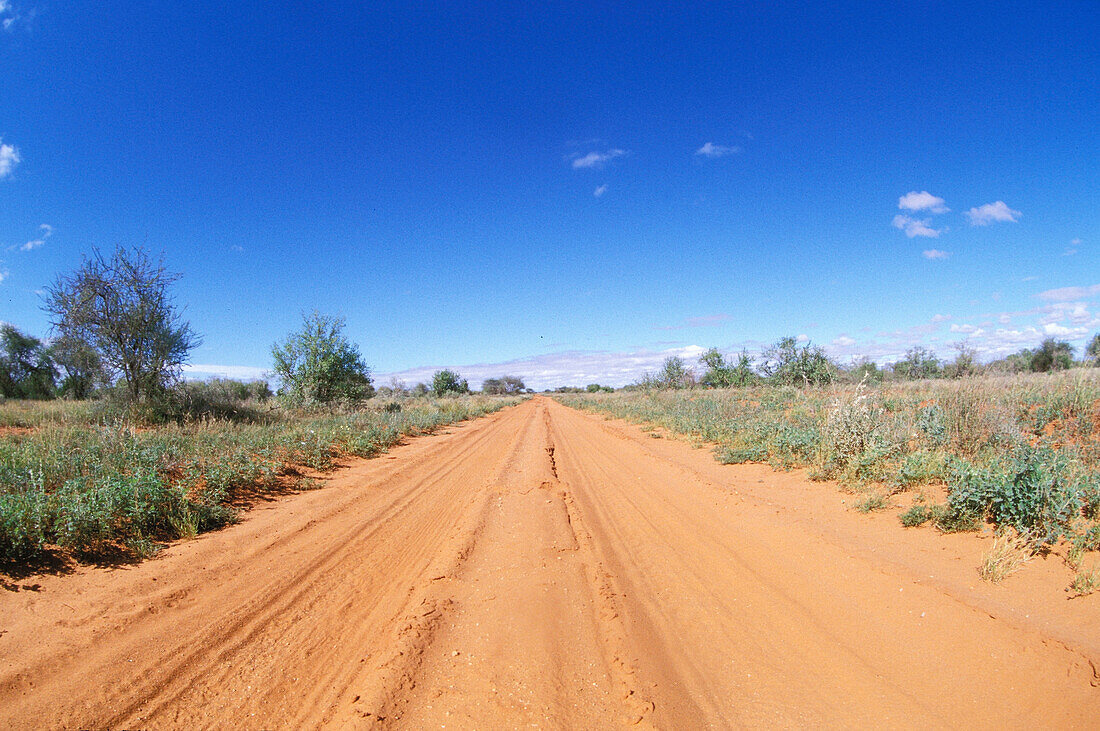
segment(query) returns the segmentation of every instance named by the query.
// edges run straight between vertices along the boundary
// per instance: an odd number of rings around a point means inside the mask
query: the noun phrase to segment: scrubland
[[[565,404],[662,427],[702,443],[714,443],[715,458],[724,463],[766,462],[780,469],[803,467],[813,479],[832,480],[858,494],[857,508],[864,511],[895,509],[905,527],[929,524],[946,533],[990,527],[1003,537],[986,557],[981,574],[991,580],[1000,580],[1034,554],[1057,550],[1076,574],[1072,587],[1081,594],[1098,586],[1094,552],[1100,549],[1100,370],[1083,368],[1057,373],[797,388],[769,385],[730,389],[637,390],[595,394],[557,396]]]
[[[151,424],[148,415],[104,401],[0,401],[0,559],[24,561],[56,556],[92,559],[145,557],[164,541],[190,536],[234,521],[239,510],[257,498],[274,492],[310,488],[310,474],[331,470],[342,456],[374,456],[408,435],[427,434],[443,425],[493,412],[519,399],[464,396],[435,399],[374,400],[356,409],[303,410],[252,399],[234,402],[206,398],[197,418],[185,418],[165,424]]]

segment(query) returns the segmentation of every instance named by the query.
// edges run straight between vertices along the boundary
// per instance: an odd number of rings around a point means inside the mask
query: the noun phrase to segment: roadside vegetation
[[[822,351],[786,338],[767,351],[761,364],[743,353],[730,361],[714,349],[702,355],[699,377],[681,359],[668,359],[661,371],[615,393],[562,394],[557,397],[566,404],[664,428],[716,446],[715,457],[723,463],[764,462],[781,469],[803,466],[813,479],[834,480],[860,496],[855,506],[864,512],[894,508],[904,526],[932,525],[946,533],[992,526],[999,538],[982,568],[982,576],[998,582],[1024,563],[1028,556],[1059,547],[1071,569],[1078,572],[1077,593],[1091,591],[1096,561],[1100,543],[1100,372],[1092,352],[1100,341],[1094,337],[1084,359],[1076,362],[1068,345],[1051,341],[982,367],[964,347],[946,365],[928,350],[916,348],[886,369],[864,361],[843,369],[827,359]]]
[[[88,558],[117,553],[140,558],[153,552],[161,542],[187,537],[232,522],[250,499],[268,493],[312,486],[302,472],[332,470],[342,457],[372,457],[410,435],[429,434],[440,426],[496,411],[516,400],[476,396],[458,398],[385,400],[348,410],[296,410],[250,396],[235,403],[241,415],[236,421],[220,417],[144,428],[103,403],[10,401],[0,405],[0,421],[23,429],[0,435],[0,557],[10,561],[32,559],[52,552]],[[248,383],[192,384],[190,392],[227,408],[225,389],[247,389]]]
[[[316,312],[303,315],[301,327],[271,348],[277,392],[265,381],[184,381],[181,374],[189,352],[202,341],[172,300],[170,288],[178,278],[139,249],[118,248],[110,257],[96,251],[72,274],[62,275],[46,291],[44,307],[53,327],[44,340],[22,332],[12,324],[0,324],[0,568],[11,570],[51,556],[94,560],[142,558],[166,542],[228,524],[257,496],[312,486],[308,475],[333,469],[341,458],[374,456],[409,435],[427,434],[443,425],[480,416],[517,402],[523,382],[505,376],[498,396],[470,395],[466,380],[450,370],[437,373],[430,388],[422,384],[411,390],[393,383],[379,399],[358,347],[344,335],[344,319]]]

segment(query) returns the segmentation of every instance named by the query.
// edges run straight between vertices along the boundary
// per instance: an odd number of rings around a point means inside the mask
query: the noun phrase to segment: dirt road
[[[1038,564],[996,587],[979,581],[975,570],[984,539],[900,528],[894,515],[857,516],[835,488],[757,466],[721,466],[704,451],[540,398],[424,438],[339,472],[323,489],[278,499],[248,514],[242,524],[177,545],[139,566],[23,578],[0,595],[0,727],[253,728],[353,727],[544,728],[802,726],[973,727],[1094,727],[1100,712],[1100,604],[1095,596],[1067,601],[1063,568]]]

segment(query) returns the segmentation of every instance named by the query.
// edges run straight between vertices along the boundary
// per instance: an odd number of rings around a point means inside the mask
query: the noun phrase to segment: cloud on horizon
[[[538,391],[563,385],[584,386],[591,383],[620,387],[637,381],[646,373],[656,373],[666,358],[673,356],[682,357],[689,367],[696,367],[704,348],[696,344],[659,350],[641,349],[626,352],[570,350],[501,362],[423,367],[388,373],[379,373],[375,378],[375,384],[386,385],[394,378],[410,386],[418,382],[429,382],[435,372],[444,368],[450,368],[469,380],[472,387],[489,378],[512,375],[522,378],[527,386]]]
[[[1089,286],[1077,286],[1065,287],[1047,290],[1039,293],[1035,296],[1042,300],[1050,302],[1063,302],[1086,299],[1100,294],[1100,284],[1096,284]]]
[[[228,378],[247,381],[252,380],[267,380],[271,377],[269,369],[250,366],[232,365],[197,364],[188,363],[182,366],[184,377],[188,380],[204,380],[210,378]]]

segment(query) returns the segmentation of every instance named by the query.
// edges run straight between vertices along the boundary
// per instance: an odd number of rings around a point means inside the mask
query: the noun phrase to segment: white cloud
[[[841,335],[833,340],[831,343],[832,346],[837,347],[846,347],[854,345],[856,341],[850,337],[846,335]]]
[[[950,332],[954,333],[978,336],[979,335],[984,334],[985,330],[969,324],[964,324],[960,325],[956,324],[952,324],[949,328]]]
[[[952,319],[952,315],[936,314],[931,319],[931,323],[936,324],[942,323],[948,321]]]
[[[944,231],[931,228],[931,223],[930,219],[915,219],[898,213],[892,220],[892,225],[896,228],[904,231],[909,238],[913,238],[918,236],[936,238]]]
[[[39,238],[34,240],[29,241],[19,247],[21,251],[30,251],[43,245],[48,238],[53,234],[53,228],[48,224],[41,224],[39,228],[40,232]]]
[[[800,334],[796,336],[796,341],[803,343],[808,343],[810,339],[808,335],[804,334]]]
[[[8,277],[10,273],[9,271],[0,269],[0,283],[1,283]]]
[[[946,213],[950,210],[945,205],[945,200],[926,191],[917,192],[912,191],[899,198],[898,208],[914,212],[919,211],[928,211],[934,214]]]
[[[622,156],[626,154],[624,150],[615,148],[603,153],[593,151],[583,156],[575,157],[572,161],[572,167],[576,169],[599,168],[611,160]]]
[[[1043,332],[1047,335],[1061,337],[1065,337],[1076,338],[1083,337],[1089,333],[1089,329],[1082,327],[1068,328],[1056,323],[1047,323],[1043,328]]]
[[[10,2],[7,0],[0,0],[0,14],[8,12],[11,8]]]
[[[970,209],[966,214],[973,226],[985,226],[995,222],[1016,222],[1022,213],[1008,207],[1004,202],[998,201]]]
[[[594,191],[593,195],[598,198],[603,196],[607,192],[608,188],[608,184],[604,184],[597,187]]]
[[[18,148],[11,145],[2,144],[2,140],[0,140],[0,180],[10,175],[16,166],[21,160]]]
[[[716,158],[739,153],[742,148],[735,146],[730,146],[718,145],[711,142],[706,142],[702,147],[696,150],[695,154],[707,157]]]
[[[1051,302],[1062,302],[1086,299],[1100,294],[1100,284],[1096,284],[1089,286],[1078,286],[1058,288],[1044,291],[1036,295],[1039,299]]]
[[[268,369],[250,366],[230,365],[196,364],[184,364],[182,369],[188,380],[200,380],[213,377],[229,378],[243,380],[262,380],[268,378],[269,374]]]
[[[921,255],[930,260],[941,260],[949,257],[951,253],[941,250],[935,249],[923,250]]]

